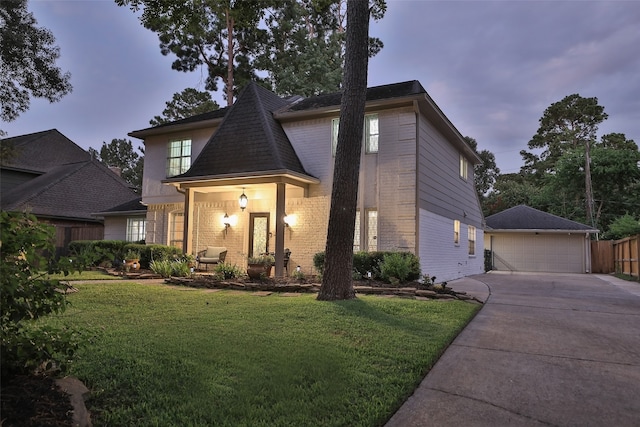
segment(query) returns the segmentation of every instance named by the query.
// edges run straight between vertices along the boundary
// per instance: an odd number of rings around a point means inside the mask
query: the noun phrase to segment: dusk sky
[[[479,148],[494,152],[502,173],[517,172],[522,164],[519,151],[527,148],[527,144],[538,128],[538,121],[547,107],[568,95],[577,93],[584,97],[596,97],[610,117],[600,127],[599,135],[617,131],[640,144],[640,1],[429,1],[387,0],[388,8],[385,18],[371,23],[370,34],[381,39],[386,47],[369,62],[369,87],[409,80],[418,80],[462,135],[476,138]],[[10,137],[55,128],[82,147],[98,149],[115,138],[128,138],[127,133],[150,126],[149,119],[160,114],[174,94],[190,86],[203,91],[204,71],[183,73],[170,69],[174,58],[161,55],[156,34],[144,28],[128,8],[119,7],[112,1],[31,0],[28,6],[41,26],[51,29],[62,52],[57,65],[72,75],[73,92],[56,103],[32,99],[30,110],[14,121],[0,126]],[[222,96],[214,93],[214,98],[223,106]]]

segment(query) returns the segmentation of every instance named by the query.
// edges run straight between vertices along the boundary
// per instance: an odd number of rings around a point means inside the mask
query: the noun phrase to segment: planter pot
[[[265,265],[261,263],[259,264],[248,264],[247,273],[250,279],[255,280],[259,280],[267,278],[271,275],[272,265]]]
[[[139,259],[125,259],[125,268],[129,271],[135,270],[139,270],[140,268],[140,263]]]

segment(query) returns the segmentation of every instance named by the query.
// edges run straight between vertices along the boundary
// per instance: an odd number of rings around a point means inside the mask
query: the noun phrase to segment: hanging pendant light
[[[239,204],[242,211],[247,207],[248,199],[244,192],[244,188],[243,187],[243,191],[240,197],[239,198]]]

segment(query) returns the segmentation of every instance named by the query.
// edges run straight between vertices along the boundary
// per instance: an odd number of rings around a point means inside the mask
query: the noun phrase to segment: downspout
[[[421,226],[420,219],[420,211],[419,188],[420,164],[419,160],[420,156],[420,119],[419,106],[417,100],[413,100],[413,105],[415,117],[415,131],[416,135],[415,138],[416,142],[415,159],[416,164],[415,167],[416,172],[415,177],[416,182],[414,191],[415,205],[415,218],[414,222],[415,232],[415,236],[414,251],[416,256],[420,259]]]

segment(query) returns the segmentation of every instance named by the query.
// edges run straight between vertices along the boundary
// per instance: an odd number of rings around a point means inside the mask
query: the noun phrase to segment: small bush
[[[150,263],[150,268],[153,273],[158,274],[164,278],[170,277],[172,273],[171,261],[165,260],[155,260]]]
[[[182,260],[179,260],[170,262],[172,271],[172,276],[179,277],[189,277],[191,274],[191,268],[187,262]]]
[[[231,264],[224,262],[216,265],[214,269],[215,272],[221,279],[225,280],[234,279],[240,277],[244,275],[244,271],[239,267],[235,264]]]
[[[387,282],[397,285],[406,281],[410,274],[411,268],[411,260],[400,253],[385,254],[382,262],[379,266],[382,279]]]
[[[385,257],[391,255],[396,255],[402,258],[408,269],[404,279],[398,278],[401,281],[413,281],[419,279],[422,275],[419,258],[414,254],[410,252],[398,252],[386,251],[366,252],[362,251],[354,254],[352,279],[359,280],[364,277],[368,277],[368,273],[371,273],[372,279],[388,281],[390,280],[384,277],[381,270],[381,266],[384,262]],[[313,261],[315,269],[322,275],[324,266],[325,256],[324,251],[314,254]]]
[[[323,274],[325,257],[325,253],[323,252],[319,252],[313,255],[313,263],[314,267],[320,276]]]

